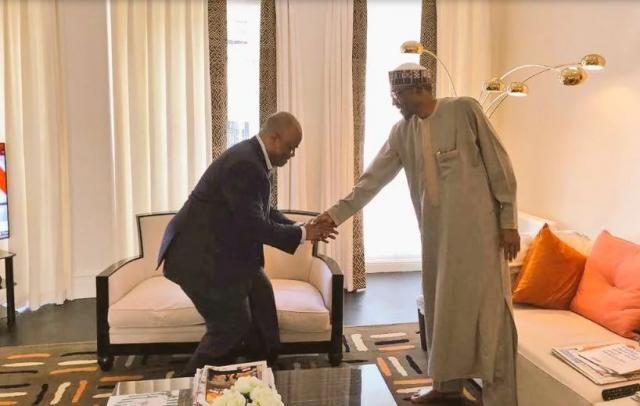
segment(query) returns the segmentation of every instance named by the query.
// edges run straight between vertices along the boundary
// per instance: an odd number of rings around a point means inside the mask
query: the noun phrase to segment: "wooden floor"
[[[416,298],[421,289],[421,276],[419,272],[402,272],[398,273],[377,273],[368,275],[367,288],[363,291],[345,294],[344,326],[387,324],[417,321]],[[80,299],[66,302],[62,305],[46,305],[35,311],[22,313],[17,316],[16,325],[9,331],[6,326],[6,319],[0,320],[0,346],[85,341],[96,340],[95,299]]]

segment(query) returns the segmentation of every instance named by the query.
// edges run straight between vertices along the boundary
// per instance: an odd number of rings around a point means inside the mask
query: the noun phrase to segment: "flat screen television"
[[[5,239],[9,238],[9,223],[8,200],[7,173],[5,143],[0,143],[0,239]]]

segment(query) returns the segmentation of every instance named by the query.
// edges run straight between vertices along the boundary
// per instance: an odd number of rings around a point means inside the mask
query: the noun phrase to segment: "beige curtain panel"
[[[352,71],[353,93],[354,149],[354,183],[361,176],[363,169],[363,153],[365,130],[365,91],[367,47],[367,0],[354,0],[353,9],[353,32]],[[366,289],[365,251],[363,233],[363,215],[361,211],[353,217],[353,289]]]
[[[424,47],[436,54],[438,54],[437,43],[437,23],[436,0],[422,0],[422,6],[421,29],[421,36],[420,40]],[[420,56],[420,64],[426,67],[431,72],[432,76],[433,87],[432,91],[435,96],[436,92],[437,61],[433,58],[425,53]]]
[[[138,246],[135,214],[179,209],[210,161],[208,65],[206,3],[202,1],[182,2],[167,0],[118,0],[109,2],[111,9],[111,41],[113,97],[113,124],[115,204],[115,233],[117,237],[116,258],[123,258],[138,252]]]
[[[260,57],[259,90],[259,114],[260,126],[266,119],[266,118],[277,111],[277,65],[276,42],[276,11],[275,0],[261,0],[260,31]],[[271,186],[271,203],[273,207],[277,207],[278,191],[278,186],[277,171],[272,171]]]
[[[216,158],[227,148],[227,4],[226,0],[208,0],[208,16],[209,50],[210,76],[211,95],[212,159]]]

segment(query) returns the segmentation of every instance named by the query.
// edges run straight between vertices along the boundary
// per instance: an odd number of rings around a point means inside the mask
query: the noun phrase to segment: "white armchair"
[[[140,256],[120,261],[108,268],[96,277],[98,362],[103,370],[111,368],[114,355],[174,353],[187,353],[193,351],[205,332],[204,321],[180,287],[163,277],[161,270],[155,271],[155,261],[164,229],[175,213],[157,213],[137,216]],[[343,303],[343,274],[333,259],[317,254],[317,244],[306,242],[293,256],[269,247],[265,247],[265,270],[273,286],[284,354],[305,353],[327,353],[332,366],[339,364],[342,359]],[[293,211],[282,212],[294,221],[305,221],[313,217],[316,213]]]

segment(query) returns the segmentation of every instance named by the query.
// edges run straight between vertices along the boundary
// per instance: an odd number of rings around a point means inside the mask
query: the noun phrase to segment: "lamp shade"
[[[587,70],[603,70],[606,65],[606,59],[602,56],[598,54],[588,54],[582,58],[580,63],[583,68]]]
[[[519,97],[523,97],[527,95],[528,93],[528,87],[525,83],[521,82],[512,82],[509,86],[508,90],[507,91],[509,95],[510,96]]]
[[[405,41],[401,46],[401,52],[403,53],[407,53],[420,54],[424,52],[424,48],[422,44],[418,41]]]
[[[567,67],[561,70],[561,80],[564,86],[573,86],[578,85],[585,81],[587,77],[587,72],[582,68],[577,66],[575,67]]]
[[[504,81],[497,77],[495,77],[485,82],[483,87],[485,91],[492,93],[495,92],[502,92],[505,90],[506,86],[504,82]]]

